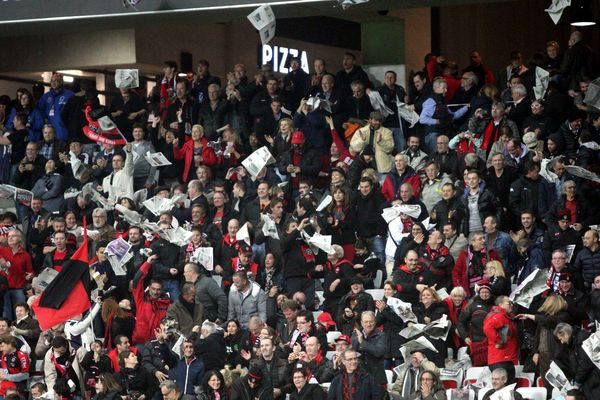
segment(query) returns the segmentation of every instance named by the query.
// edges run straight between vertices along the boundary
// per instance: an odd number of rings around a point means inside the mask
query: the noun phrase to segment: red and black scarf
[[[342,388],[343,400],[351,400],[355,399],[358,386],[358,376],[359,374],[357,369],[352,375],[352,389],[350,389],[348,372],[344,369],[342,377]]]

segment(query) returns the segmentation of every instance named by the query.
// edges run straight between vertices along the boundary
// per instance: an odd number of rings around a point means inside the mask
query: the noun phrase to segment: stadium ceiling
[[[242,20],[257,6],[267,3],[272,5],[277,18],[327,16],[359,21],[385,15],[385,11],[402,8],[432,7],[479,3],[491,3],[509,0],[371,0],[366,3],[351,6],[343,11],[336,0],[205,0],[45,0],[2,0],[0,4],[0,36],[36,35],[59,32],[64,33],[75,32],[85,29],[101,30],[169,23],[224,23]]]

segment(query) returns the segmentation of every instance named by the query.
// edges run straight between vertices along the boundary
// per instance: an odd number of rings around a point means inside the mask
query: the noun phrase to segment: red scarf
[[[358,382],[358,369],[353,373],[352,380],[352,392],[350,392],[350,388],[348,374],[344,368],[342,375],[342,387],[343,395],[342,400],[351,400],[355,399],[357,390]]]
[[[307,263],[316,261],[315,255],[312,249],[307,244],[302,243],[300,246],[301,251],[304,258]]]

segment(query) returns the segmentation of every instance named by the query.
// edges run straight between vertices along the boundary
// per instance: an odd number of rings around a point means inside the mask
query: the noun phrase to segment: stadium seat
[[[388,387],[392,387],[391,386],[394,382],[394,372],[391,370],[385,370],[387,381]]]
[[[472,367],[468,369],[467,368],[464,384],[471,383],[476,383],[479,378],[484,371],[484,370],[488,370],[489,372],[489,367]]]
[[[515,379],[516,377],[517,388],[524,387],[532,387],[535,381],[535,373],[525,373],[521,371],[522,372],[516,372]]]
[[[463,377],[464,373],[462,369],[461,369],[456,376],[452,376],[444,375],[440,377],[440,381],[441,381],[443,386],[445,389],[449,389],[460,388],[463,381]]]
[[[383,271],[381,270],[377,270],[376,275],[373,281],[375,289],[380,289],[382,284],[383,275]]]

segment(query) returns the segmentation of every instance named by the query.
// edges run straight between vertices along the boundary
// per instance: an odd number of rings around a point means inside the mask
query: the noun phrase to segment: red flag
[[[127,144],[127,141],[114,122],[106,115],[102,115],[102,111],[96,118],[92,115],[94,113],[89,105],[85,108],[85,115],[89,125],[84,126],[83,129],[84,134],[91,140],[104,144],[123,145]]]
[[[91,306],[89,295],[86,288],[89,282],[89,259],[87,230],[84,228],[84,241],[71,258],[64,263],[62,269],[59,273],[37,299],[33,302],[32,307],[42,330],[46,330],[71,318],[87,311]]]

